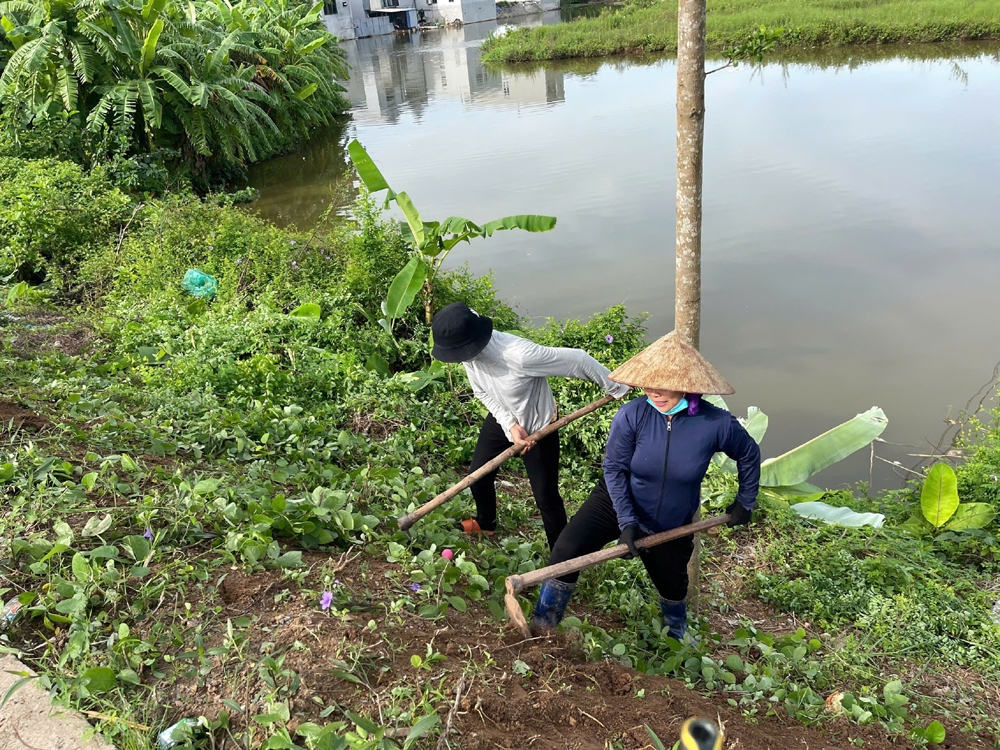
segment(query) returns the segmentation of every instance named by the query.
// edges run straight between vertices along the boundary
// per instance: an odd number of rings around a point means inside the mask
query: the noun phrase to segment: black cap
[[[493,324],[490,318],[476,313],[464,303],[456,302],[445,307],[434,316],[432,323],[434,342],[432,353],[434,358],[444,362],[463,362],[472,359],[486,347],[492,335]]]

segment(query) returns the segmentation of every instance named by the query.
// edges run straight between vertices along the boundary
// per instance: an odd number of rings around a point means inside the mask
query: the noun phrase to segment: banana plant
[[[466,218],[450,216],[442,221],[424,221],[407,193],[393,191],[372,159],[356,138],[348,145],[348,153],[362,182],[370,193],[386,192],[384,208],[395,202],[405,217],[404,235],[413,248],[413,256],[391,283],[383,308],[385,327],[391,332],[393,322],[401,316],[422,290],[424,295],[425,322],[430,325],[433,314],[433,295],[435,279],[451,250],[461,242],[469,242],[475,238],[492,236],[495,231],[518,229],[530,232],[547,232],[555,227],[557,218],[537,215],[521,215],[509,216],[479,225]]]
[[[889,421],[881,408],[873,407],[866,411],[799,446],[779,456],[765,460],[761,465],[761,487],[776,495],[805,497],[822,494],[822,489],[806,481],[816,474],[868,445],[882,433]],[[745,424],[746,429],[759,445],[766,431],[768,422],[766,414],[751,406]],[[724,471],[735,472],[736,464],[722,454],[717,454],[713,459]],[[724,400],[716,396],[705,396],[710,402],[728,410]]]
[[[95,71],[95,56],[88,40],[79,33],[76,8],[70,3],[59,0],[8,0],[0,3],[0,29],[14,50],[4,65],[0,79],[0,103],[19,103],[28,106],[32,116],[62,109],[69,111],[77,109],[80,102],[80,88],[92,79]]]
[[[900,527],[918,536],[933,533],[967,531],[984,528],[992,522],[996,515],[996,509],[988,503],[961,503],[957,487],[957,476],[950,465],[938,462],[928,471],[921,490],[919,509]]]
[[[20,120],[29,123],[56,115],[85,124],[92,134],[114,134],[117,146],[134,154],[166,146],[232,165],[268,158],[350,108],[338,80],[347,76],[346,55],[322,24],[322,3],[308,4],[285,0],[0,0],[0,108],[19,112]]]

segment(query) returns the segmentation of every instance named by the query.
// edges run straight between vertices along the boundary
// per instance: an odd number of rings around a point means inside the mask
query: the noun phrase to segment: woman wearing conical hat
[[[634,545],[637,538],[689,524],[700,504],[700,487],[714,453],[721,452],[733,459],[738,467],[739,491],[727,512],[731,514],[730,527],[749,523],[758,492],[760,473],[760,449],[734,416],[700,398],[703,394],[731,395],[735,391],[700,353],[671,332],[622,365],[608,376],[614,381],[643,389],[645,396],[631,400],[620,409],[612,421],[603,466],[604,476],[558,538],[547,564],[551,565],[598,550],[616,538],[640,558],[659,594],[665,629],[671,637],[681,640],[686,630],[687,565],[693,550],[692,535],[639,552]],[[536,631],[551,630],[559,624],[576,584],[578,573],[544,583],[534,611],[533,626]]]

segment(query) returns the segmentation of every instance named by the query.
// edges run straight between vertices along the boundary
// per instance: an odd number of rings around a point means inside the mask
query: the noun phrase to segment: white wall
[[[496,20],[496,6],[494,0],[462,0],[463,14],[463,23],[468,23]]]
[[[370,17],[364,16],[354,19],[354,24],[357,37],[361,38],[379,35],[390,34],[393,32],[391,21],[387,15],[377,15]]]
[[[323,21],[328,31],[342,40],[356,39],[356,35],[353,20],[350,14],[348,7],[342,7],[342,3],[346,4],[346,0],[338,0],[338,13],[330,15],[323,14]]]
[[[560,9],[561,5],[560,0],[540,0],[540,4],[544,12],[546,12]],[[522,0],[512,0],[515,2],[519,2]]]
[[[338,7],[338,11],[344,10],[343,5],[345,1],[349,2],[350,14],[355,20],[366,17],[366,11],[367,9],[363,0],[337,0],[340,4]]]
[[[430,21],[437,21],[448,24],[458,20],[465,24],[496,20],[496,6],[494,0],[438,0],[437,4],[429,4],[427,0],[416,0],[416,8],[425,12],[426,18]]]
[[[435,21],[447,24],[456,21],[462,21],[462,12],[460,0],[438,0],[437,4],[428,4],[426,0],[417,0],[417,9],[425,11],[425,17],[430,21]]]

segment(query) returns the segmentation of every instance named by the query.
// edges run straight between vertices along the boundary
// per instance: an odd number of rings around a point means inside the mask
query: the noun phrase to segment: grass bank
[[[710,50],[719,52],[746,39],[750,32],[762,25],[795,31],[786,44],[811,46],[953,41],[957,40],[1000,39],[1000,7],[992,0],[708,0],[707,42]],[[503,36],[488,38],[483,45],[483,59],[488,62],[520,62],[583,57],[676,51],[676,2],[649,2],[643,0],[608,9],[598,17],[583,18],[564,24],[512,30]]]
[[[503,578],[544,564],[545,542],[525,478],[516,464],[500,473],[501,523],[495,540],[471,541],[454,528],[472,501],[462,495],[402,535],[393,520],[458,480],[471,458],[482,411],[459,367],[431,370],[419,301],[395,324],[396,344],[370,318],[409,252],[399,229],[362,200],[351,224],[301,233],[276,228],[235,208],[187,196],[137,199],[114,188],[106,175],[67,165],[7,160],[0,167],[0,274],[29,278],[0,294],[0,597],[24,606],[0,635],[0,651],[18,653],[57,702],[83,710],[120,750],[149,750],[158,732],[184,718],[195,720],[183,749],[406,750],[597,746],[627,750],[649,747],[648,725],[671,746],[681,720],[692,714],[723,718],[734,747],[916,748],[945,735],[951,749],[996,746],[1000,631],[991,618],[1000,564],[996,520],[987,528],[916,537],[900,528],[919,501],[909,489],[872,498],[844,491],[824,493],[825,502],[886,514],[885,527],[852,529],[806,522],[780,497],[762,496],[753,529],[707,538],[702,614],[692,622],[698,641],[681,645],[662,636],[657,600],[639,561],[616,561],[584,575],[561,634],[548,641],[522,641],[504,625]],[[640,323],[616,307],[583,322],[565,321],[522,332],[543,344],[584,347],[612,367],[643,346]],[[1000,503],[1000,412],[985,411],[967,429],[958,487],[964,501]],[[611,408],[568,428],[562,439],[562,489],[572,511],[597,479]],[[517,330],[525,323],[495,295],[490,279],[454,273],[438,282],[439,305],[460,298],[494,317],[498,329]],[[726,507],[736,491],[733,476],[713,469],[705,483],[706,513]],[[553,380],[557,401],[566,412],[597,397],[592,385]],[[218,279],[214,298],[195,299],[180,283],[192,266]],[[86,213],[60,211],[73,197]]]

